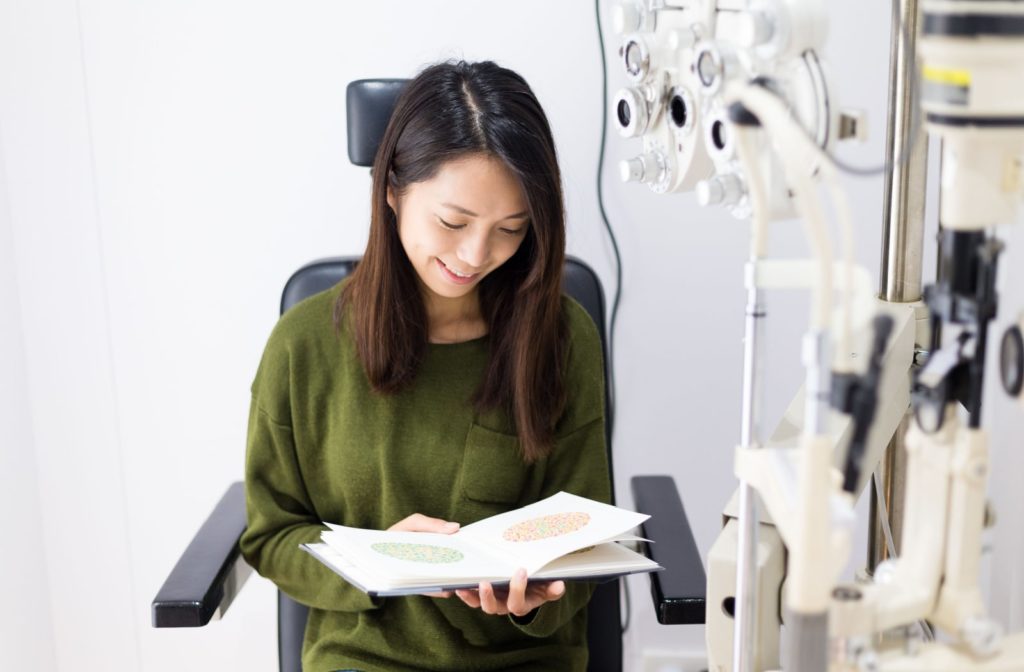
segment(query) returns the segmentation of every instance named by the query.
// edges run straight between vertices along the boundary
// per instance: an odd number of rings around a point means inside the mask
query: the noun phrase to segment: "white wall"
[[[52,649],[53,633],[47,572],[39,560],[44,555],[36,458],[28,401],[25,393],[27,381],[18,288],[13,255],[11,216],[4,166],[0,161],[0,315],[4,316],[0,321],[0,427],[5,428],[0,444],[0,492],[4,493],[0,510],[0,527],[5,536],[0,555],[0,576],[8,577],[6,584],[16,583],[20,588],[13,594],[6,589],[2,593],[7,607],[0,611],[0,662],[12,669],[30,669],[48,672],[56,669]],[[0,142],[0,157],[4,150]]]
[[[26,381],[18,392],[25,397],[38,475],[38,507],[13,501],[4,503],[41,520],[41,543],[14,546],[21,552],[28,552],[49,581],[34,585],[27,580],[14,583],[17,604],[48,599],[53,641],[22,663],[33,669],[36,656],[53,656],[59,669],[139,669],[133,606],[138,603],[132,563],[150,561],[146,554],[133,556],[126,522],[133,505],[125,496],[111,325],[100,237],[102,233],[96,199],[90,116],[74,2],[41,2],[7,5],[2,26],[4,43],[2,143],[13,233],[14,286],[18,289]]]
[[[346,161],[344,87],[353,78],[410,75],[423,64],[445,57],[492,58],[521,72],[532,83],[551,120],[565,174],[570,252],[590,262],[613,290],[611,252],[599,222],[595,185],[600,122],[600,66],[593,7],[589,0],[488,3],[437,0],[394,3],[81,0],[0,0],[0,397],[3,423],[2,520],[13,533],[4,544],[4,575],[24,577],[3,590],[7,600],[32,605],[16,627],[33,635],[16,641],[4,620],[0,667],[69,670],[275,669],[273,589],[255,576],[223,620],[201,629],[150,629],[150,601],[190,538],[230,482],[241,478],[249,384],[276,314],[280,289],[293,269],[316,257],[360,253],[365,240],[369,176]],[[642,187],[618,184],[614,163],[639,149],[610,131],[605,182],[607,212],[617,232],[624,259],[624,287],[617,342],[618,424],[614,440],[619,500],[629,504],[629,476],[671,472],[678,482],[700,548],[706,553],[718,532],[719,510],[732,491],[731,450],[738,438],[745,227],[719,211],[699,209],[690,195],[657,197]],[[888,41],[888,3],[830,3],[833,31],[828,50],[840,102],[868,109],[874,133],[869,145],[843,150],[852,162],[877,162],[883,144]],[[992,571],[996,613],[1023,626],[1020,562],[1021,496],[1009,476],[1023,467],[1019,410],[994,402],[995,500],[1005,505]],[[768,418],[778,418],[800,381],[798,341],[806,316],[803,296],[771,297]],[[644,577],[631,579],[633,618],[627,645],[631,670],[645,648],[701,653],[703,628],[657,626]],[[880,246],[881,178],[847,180],[859,227],[857,259],[876,271]],[[782,257],[805,253],[798,225],[786,223],[774,229],[771,250]],[[1005,306],[1022,306],[1020,271],[1004,269]],[[611,92],[624,83],[607,34]]]

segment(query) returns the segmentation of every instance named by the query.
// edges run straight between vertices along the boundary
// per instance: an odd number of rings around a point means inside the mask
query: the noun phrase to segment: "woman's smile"
[[[440,269],[445,278],[456,284],[463,285],[468,284],[474,281],[479,277],[480,273],[464,274],[451,268],[438,257],[437,262]]]

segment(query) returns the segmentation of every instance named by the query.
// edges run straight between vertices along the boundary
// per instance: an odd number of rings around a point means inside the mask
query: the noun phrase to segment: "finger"
[[[450,534],[459,530],[459,523],[447,521],[437,518],[430,517],[419,513],[414,513],[390,527],[388,531],[401,531],[430,532],[446,534]]]
[[[531,611],[549,601],[555,601],[561,598],[565,593],[565,585],[563,581],[550,582],[546,582],[528,585],[525,601],[527,612]]]
[[[566,593],[566,587],[564,581],[559,580],[547,585],[546,594],[548,601],[555,601],[561,598]]]
[[[448,598],[452,596],[453,592],[451,591],[442,591],[438,592],[426,593],[424,595],[434,598]]]
[[[480,608],[481,605],[478,591],[469,589],[461,589],[455,591],[457,597],[459,597],[464,603],[473,608]]]
[[[527,588],[527,575],[525,569],[520,567],[512,577],[509,586],[508,595],[506,605],[509,612],[518,616],[522,616],[528,613],[532,609],[527,606],[526,590]]]
[[[493,593],[498,601],[504,602],[507,598],[509,590],[509,586],[506,584],[502,585],[498,585],[490,584],[492,593]]]
[[[507,612],[496,598],[493,588],[489,582],[481,582],[479,589],[479,593],[481,605],[481,609],[486,613],[496,615],[500,615]]]
[[[458,523],[447,521],[443,519],[430,517],[417,512],[405,520],[409,522],[411,531],[431,532],[442,533],[450,533],[455,531],[460,527]]]

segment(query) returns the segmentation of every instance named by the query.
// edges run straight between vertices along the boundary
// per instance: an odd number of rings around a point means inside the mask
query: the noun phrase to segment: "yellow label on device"
[[[925,80],[939,84],[950,85],[964,87],[969,87],[971,83],[971,76],[970,71],[962,69],[947,68],[931,66],[924,66],[922,75]]]

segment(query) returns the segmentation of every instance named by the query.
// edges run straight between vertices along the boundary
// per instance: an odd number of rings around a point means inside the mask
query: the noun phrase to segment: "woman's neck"
[[[487,325],[481,314],[478,292],[475,291],[463,297],[453,298],[440,297],[428,291],[425,295],[425,306],[428,324],[428,340],[432,343],[457,343],[481,337],[487,333]]]

